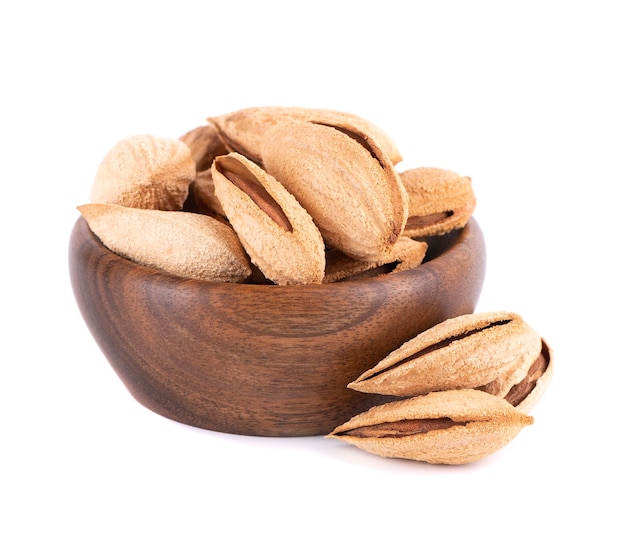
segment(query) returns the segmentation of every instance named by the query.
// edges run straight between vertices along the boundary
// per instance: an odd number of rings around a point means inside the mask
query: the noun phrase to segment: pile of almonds
[[[321,284],[402,271],[422,264],[430,239],[464,227],[474,211],[476,202],[470,178],[440,168],[420,167],[398,172],[396,165],[403,159],[392,140],[380,128],[353,114],[318,109],[262,107],[250,108],[215,117],[176,140],[141,134],[121,140],[107,153],[96,172],[89,203],[77,207],[93,232],[110,250],[141,265],[181,277],[206,281],[286,285]],[[409,341],[347,386],[361,392],[397,396],[400,400],[373,408],[338,427],[329,435],[381,456],[415,459],[433,463],[459,464],[474,461],[498,450],[534,419],[528,413],[545,389],[553,370],[551,352],[545,341],[515,314],[495,312],[462,316],[445,321]]]
[[[420,265],[427,251],[426,237],[440,235],[464,226],[473,213],[476,204],[470,178],[439,168],[417,168],[398,173],[395,166],[402,158],[391,138],[366,120],[350,114],[325,110],[265,107],[247,109],[208,119],[207,123],[174,140],[147,135],[128,137],[113,147],[100,164],[92,186],[91,203],[78,207],[92,230],[109,249],[140,264],[178,276],[211,281],[293,284],[327,283],[382,272],[396,272]]]

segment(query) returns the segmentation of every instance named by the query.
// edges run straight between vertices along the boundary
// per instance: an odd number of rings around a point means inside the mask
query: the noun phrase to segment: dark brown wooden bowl
[[[355,392],[345,386],[411,337],[443,320],[474,311],[484,280],[485,254],[483,235],[474,218],[465,228],[445,236],[432,245],[424,263],[415,269],[373,278],[324,285],[290,286],[212,283],[174,277],[137,265],[111,252],[95,237],[82,217],[75,224],[68,249],[71,281],[79,309],[101,350],[132,395],[144,406],[163,416],[192,426],[229,433],[269,436],[301,436],[325,434],[354,415],[389,398]]]

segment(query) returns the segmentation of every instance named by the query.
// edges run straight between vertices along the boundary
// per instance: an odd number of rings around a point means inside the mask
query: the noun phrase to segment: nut
[[[117,143],[106,155],[99,166],[92,185],[91,203],[112,204],[129,207],[158,210],[181,210],[189,192],[189,187],[196,174],[196,167],[189,148],[180,141],[148,135],[130,136]]]
[[[321,235],[308,213],[286,189],[256,164],[234,151],[228,155],[217,157],[212,165],[212,171],[216,194],[229,221],[238,235],[251,260],[267,278],[278,284],[293,284],[322,283],[325,264],[324,245]]]
[[[92,231],[111,251],[136,263],[177,276],[208,281],[241,282],[251,274],[248,260],[234,231],[226,225],[210,217],[194,213],[139,209],[105,204],[87,204],[78,207]]]
[[[291,192],[314,220],[327,244],[354,258],[366,260],[376,260],[390,249],[400,236],[406,222],[408,201],[406,193],[392,164],[376,143],[356,128],[339,130],[325,125],[299,121],[280,122],[268,129],[262,143],[262,156],[264,168]]]
[[[516,314],[508,312],[485,312],[465,315],[443,321],[405,343],[347,386],[361,392],[400,396],[419,395],[433,391],[474,388],[484,386],[500,379],[503,383],[497,388],[501,396],[526,376],[530,367],[541,353],[541,337]]]
[[[454,172],[438,168],[420,167],[405,171],[400,173],[400,177],[407,191],[409,200],[408,218],[403,235],[415,238],[437,235],[441,235],[464,226],[472,215],[476,205],[476,200],[472,189],[471,178],[459,175]]]
[[[329,283],[377,276],[381,274],[394,273],[413,268],[421,264],[426,254],[428,246],[426,242],[417,241],[407,237],[401,237],[388,253],[373,261],[357,260],[346,255],[335,249],[330,250],[326,252],[326,268],[323,283]]]
[[[533,409],[545,392],[552,378],[554,372],[553,355],[551,347],[544,340],[542,343],[542,349],[541,353],[534,363],[532,364],[523,380],[511,387],[504,396],[504,399],[523,412],[528,413]]]
[[[479,460],[495,452],[511,441],[524,427],[533,423],[533,418],[517,409],[503,399],[478,390],[468,389],[437,392],[376,406],[334,429],[328,436],[342,440],[368,452],[384,457],[403,458],[438,464],[463,464]]]

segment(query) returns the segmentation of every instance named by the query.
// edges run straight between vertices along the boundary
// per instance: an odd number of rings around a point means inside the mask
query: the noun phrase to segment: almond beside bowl
[[[478,222],[472,218],[465,227],[432,241],[423,264],[410,270],[368,278],[321,285],[287,286],[217,283],[179,278],[138,265],[111,252],[95,236],[81,216],[72,230],[69,248],[70,276],[77,304],[97,344],[134,398],[147,408],[163,416],[196,427],[228,433],[265,436],[305,436],[326,434],[353,416],[390,398],[353,391],[346,385],[413,336],[446,319],[473,312],[483,284],[485,265],[485,245]]]

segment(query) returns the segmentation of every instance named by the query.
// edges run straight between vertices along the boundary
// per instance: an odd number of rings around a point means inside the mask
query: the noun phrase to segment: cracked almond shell
[[[376,276],[382,274],[395,273],[410,269],[420,265],[425,257],[428,246],[426,242],[419,241],[406,237],[401,237],[398,241],[390,250],[388,254],[383,255],[376,261],[357,260],[347,256],[336,249],[332,249],[326,252],[326,267],[323,283],[330,283]]]
[[[321,283],[323,278],[325,265],[324,244],[321,234],[309,214],[285,188],[259,166],[240,154],[235,152],[215,158],[212,168],[212,172],[216,195],[228,220],[236,232],[252,261],[268,279],[279,285]]]
[[[393,246],[399,238],[406,222],[408,201],[407,195],[392,164],[375,142],[355,128],[339,130],[325,125],[299,121],[280,122],[268,129],[262,144],[262,158],[265,169],[281,183],[299,202],[313,218],[327,244],[356,259],[376,260]]]
[[[428,167],[419,167],[399,173],[400,178],[408,194],[409,199],[408,214],[404,235],[414,238],[445,234],[455,229],[462,228],[473,214],[476,204],[476,200],[472,187],[471,178],[445,169]]]
[[[512,384],[521,381],[541,351],[541,337],[519,315],[509,312],[483,312],[464,315],[446,320],[421,333],[392,352],[375,366],[362,374],[347,386],[361,392],[400,396],[412,396],[440,390],[475,388],[488,384],[505,374]]]
[[[551,381],[554,372],[553,351],[546,341],[542,339],[542,349],[540,355],[531,366],[522,380],[511,387],[504,396],[505,399],[519,410],[525,413],[530,413],[544,394]]]
[[[503,399],[478,390],[469,389],[437,392],[376,406],[339,426],[328,436],[347,442],[365,451],[384,457],[410,459],[436,464],[465,464],[479,460],[497,451],[510,442],[524,427],[533,423],[533,417],[518,410]]]

